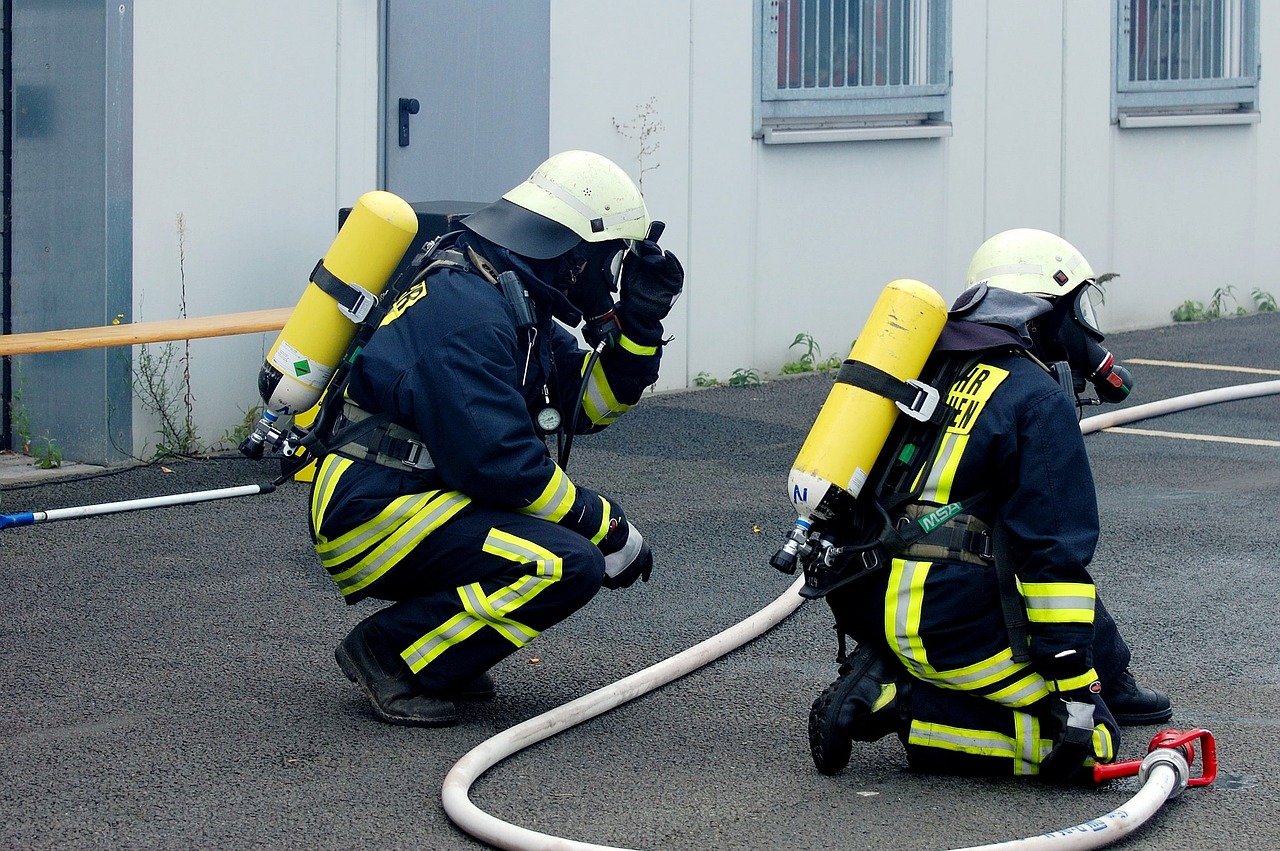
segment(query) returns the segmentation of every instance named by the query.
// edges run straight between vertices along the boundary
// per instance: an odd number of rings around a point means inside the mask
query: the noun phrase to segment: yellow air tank
[[[818,415],[794,463],[788,481],[791,500],[801,518],[826,517],[828,494],[837,489],[857,497],[883,448],[899,412],[893,400],[838,378]],[[870,365],[902,381],[917,380],[936,343],[947,318],[947,305],[935,290],[918,280],[898,279],[885,286],[852,349],[848,359]]]
[[[257,384],[266,412],[272,420],[309,411],[317,403],[354,336],[362,317],[358,313],[382,292],[416,234],[419,222],[410,204],[390,192],[377,190],[364,193],[353,207],[265,359]],[[337,300],[315,282],[326,270],[341,283],[359,286],[367,294],[353,312],[345,312]]]

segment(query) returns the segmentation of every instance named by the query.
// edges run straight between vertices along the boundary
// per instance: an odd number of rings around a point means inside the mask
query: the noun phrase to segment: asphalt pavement
[[[786,495],[787,471],[832,383],[829,374],[650,396],[608,432],[575,441],[569,474],[619,500],[655,550],[658,563],[650,584],[609,593],[496,666],[497,699],[462,707],[463,724],[439,731],[381,725],[333,661],[334,644],[377,603],[346,607],[309,547],[304,484],[290,482],[271,494],[0,529],[7,603],[0,621],[0,849],[477,849],[486,847],[453,826],[440,804],[441,781],[455,762],[487,737],[658,662],[748,617],[785,592],[793,580],[767,565],[795,519]],[[1085,822],[1125,803],[1140,787],[1132,777],[1095,788],[1062,789],[1018,780],[979,781],[911,774],[896,739],[858,746],[839,777],[820,776],[811,764],[805,730],[809,704],[836,673],[829,611],[809,602],[766,635],[678,681],[509,757],[480,778],[470,796],[482,810],[524,827],[585,842],[641,849],[946,849],[1019,838]],[[1120,847],[1127,849],[1280,848],[1279,625],[1276,571],[1280,555],[1280,395],[1168,414],[1086,437],[1105,525],[1093,573],[1134,652],[1137,677],[1170,692],[1176,709],[1171,728],[1212,730],[1218,746],[1218,779],[1172,800]],[[1280,315],[1260,315],[1112,335],[1107,342],[1137,378],[1133,405],[1230,385],[1280,380]],[[0,514],[49,509],[270,481],[275,463],[226,457],[103,470],[73,469],[55,478],[3,479]],[[1120,757],[1140,758],[1159,727],[1126,730]]]

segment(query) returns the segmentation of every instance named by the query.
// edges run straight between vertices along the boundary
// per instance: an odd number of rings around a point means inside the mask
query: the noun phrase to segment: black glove
[[[653,566],[653,558],[650,548],[638,531],[628,523],[619,508],[611,503],[613,515],[610,521],[610,531],[600,543],[599,548],[605,556],[605,575],[602,583],[605,588],[614,589],[630,587],[638,578],[647,583]]]
[[[620,310],[625,324],[650,340],[661,339],[662,322],[683,290],[684,270],[675,255],[657,245],[656,239],[663,226],[661,222],[654,222],[650,232],[651,238],[635,243],[624,257],[621,277]]]
[[[1118,740],[1118,726],[1094,687],[1051,695],[1037,705],[1038,712],[1052,736],[1053,747],[1040,763],[1040,779],[1051,782],[1071,782],[1091,779],[1092,775],[1088,768],[1094,762],[1109,762],[1114,759]],[[1095,741],[1095,735],[1100,734],[1099,741]]]

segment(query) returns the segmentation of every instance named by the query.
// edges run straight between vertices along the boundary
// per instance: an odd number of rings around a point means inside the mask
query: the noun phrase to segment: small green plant
[[[260,404],[242,411],[243,417],[241,421],[233,427],[224,431],[220,441],[221,445],[232,448],[238,447],[249,435],[253,430],[263,413],[264,408]]]
[[[745,368],[741,367],[734,370],[728,381],[729,386],[737,386],[758,385],[762,383],[760,373],[755,368]]]
[[[56,441],[49,436],[45,435],[34,439],[38,441],[31,445],[30,453],[34,459],[34,464],[37,468],[47,470],[61,467],[63,460],[63,454],[60,448],[56,446]]]
[[[25,382],[20,365],[14,365],[14,384],[11,394],[10,414],[12,431],[17,435],[19,451],[25,454],[30,454],[31,448],[32,433],[29,413],[23,401]]]
[[[693,380],[694,385],[698,387],[710,387],[719,385],[719,380],[705,370],[697,374]]]
[[[833,356],[823,359],[821,349],[815,339],[809,333],[800,332],[789,346],[788,351],[797,347],[802,347],[803,351],[796,361],[784,363],[781,370],[782,374],[800,374],[809,372],[826,370],[837,368],[842,362],[840,358]]]
[[[798,360],[784,363],[782,367],[782,374],[797,374],[814,371],[817,359],[821,357],[821,350],[815,339],[808,333],[802,332],[797,334],[794,340],[788,347],[788,351],[801,346],[802,350]]]
[[[1235,289],[1233,285],[1225,285],[1214,290],[1206,309],[1206,315],[1210,318],[1218,318],[1228,314],[1228,300],[1238,306],[1234,313],[1239,316],[1247,311],[1238,305],[1238,300],[1235,295]]]
[[[1249,311],[1247,307],[1239,303],[1234,286],[1227,284],[1214,290],[1208,304],[1189,298],[1170,312],[1174,322],[1214,319],[1229,315],[1240,316],[1247,315]],[[1252,301],[1257,312],[1261,313],[1278,311],[1275,295],[1255,287],[1251,292]]]
[[[1173,309],[1171,313],[1172,317],[1175,322],[1186,322],[1203,320],[1209,317],[1203,303],[1196,300],[1188,299]]]

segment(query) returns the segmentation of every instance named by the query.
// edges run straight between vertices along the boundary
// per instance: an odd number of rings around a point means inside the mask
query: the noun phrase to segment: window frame
[[[1130,80],[1131,25],[1128,16],[1131,0],[1115,0],[1112,6],[1113,56],[1113,74],[1111,120],[1123,128],[1257,123],[1260,119],[1259,102],[1260,71],[1259,28],[1260,0],[1240,0],[1240,30],[1239,43],[1241,76],[1226,76],[1159,80]]]
[[[755,0],[754,7],[753,95],[753,136],[769,144],[951,136],[950,111],[952,87],[952,0],[919,0],[929,7],[926,66],[937,80],[921,84],[872,86],[808,86],[801,88],[784,88],[777,86],[779,57],[777,16],[784,0]],[[819,3],[824,0],[794,0],[801,3]],[[922,58],[913,53],[912,60]]]

